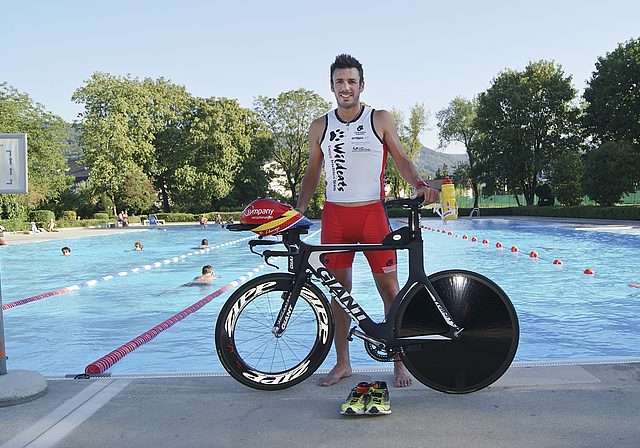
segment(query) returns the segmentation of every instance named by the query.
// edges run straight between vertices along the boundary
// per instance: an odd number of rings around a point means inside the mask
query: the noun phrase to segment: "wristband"
[[[416,191],[419,187],[424,186],[428,188],[429,188],[429,184],[423,180],[422,180],[416,184]]]

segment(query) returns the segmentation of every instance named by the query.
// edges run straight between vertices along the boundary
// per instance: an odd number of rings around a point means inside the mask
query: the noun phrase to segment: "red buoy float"
[[[538,253],[535,251],[533,251],[528,255],[532,258],[538,258]]]
[[[478,241],[476,237],[472,237],[472,242],[477,242]]]
[[[502,248],[503,246],[504,245],[500,242],[498,242],[497,244],[496,242],[496,247],[498,248]]]
[[[561,260],[557,259],[553,261],[553,264],[556,265],[561,265],[563,264]]]
[[[446,234],[451,235],[452,235],[454,234],[450,231]]]
[[[589,268],[584,271],[584,274],[593,275],[595,273],[594,270]]]
[[[517,246],[512,246],[511,251],[512,252],[518,252],[519,250]]]
[[[484,244],[488,244],[490,242],[486,239],[483,239],[482,243]]]
[[[468,236],[467,235],[463,235],[462,238],[464,239],[468,239]]]

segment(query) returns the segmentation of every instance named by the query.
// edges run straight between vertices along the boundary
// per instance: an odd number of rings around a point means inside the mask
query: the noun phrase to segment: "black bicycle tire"
[[[519,326],[516,311],[511,301],[501,288],[491,280],[477,273],[461,270],[448,270],[429,275],[429,279],[457,325],[463,329],[458,338],[448,341],[435,341],[407,346],[400,357],[413,376],[428,387],[447,393],[467,393],[477,391],[495,382],[509,367],[515,356],[519,339]],[[446,332],[447,326],[423,285],[414,285],[401,305],[396,320],[396,337],[409,337],[436,331]]]
[[[303,288],[293,313],[289,319],[287,329],[281,338],[277,338],[270,332],[280,309],[283,294],[289,291],[293,285],[294,275],[289,273],[271,273],[250,280],[235,291],[229,298],[221,310],[216,323],[215,338],[217,354],[225,370],[235,379],[246,386],[261,390],[278,390],[293,386],[303,381],[316,371],[328,354],[332,344],[334,328],[333,317],[330,304],[323,293],[315,284],[307,282]],[[262,344],[258,346],[264,355],[268,349],[274,353],[278,350],[287,351],[286,356],[281,351],[279,359],[274,355],[269,363],[259,353],[255,344],[259,338]],[[239,323],[243,325],[246,319],[247,328],[238,328]],[[244,346],[250,344],[248,337],[252,339],[251,349]]]

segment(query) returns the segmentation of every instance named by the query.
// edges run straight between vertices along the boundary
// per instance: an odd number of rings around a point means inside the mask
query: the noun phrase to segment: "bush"
[[[48,223],[52,217],[55,221],[55,215],[53,211],[47,210],[34,210],[29,213],[29,219],[38,223]]]
[[[73,210],[67,210],[62,212],[62,220],[71,220],[75,221],[77,219],[77,215],[75,211]]]
[[[4,227],[6,231],[10,232],[13,231],[19,231],[28,230],[30,226],[30,223],[20,220],[0,220],[0,224]]]
[[[92,218],[96,220],[109,221],[109,215],[108,213],[104,213],[98,212],[100,213],[94,213]]]
[[[496,208],[498,207],[480,208],[480,216],[527,216],[569,218],[596,219],[629,220],[640,220],[640,206],[633,206],[613,206],[609,207],[597,206],[556,206],[542,207],[532,206]],[[471,208],[459,208],[458,215],[462,217],[470,216]],[[428,216],[423,211],[421,216]]]

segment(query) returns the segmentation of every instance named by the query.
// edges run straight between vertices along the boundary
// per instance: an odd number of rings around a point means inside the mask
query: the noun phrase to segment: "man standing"
[[[326,186],[326,202],[323,210],[321,242],[325,244],[379,244],[390,231],[390,225],[382,202],[385,198],[384,173],[387,154],[391,155],[402,177],[417,190],[413,196],[422,195],[424,205],[438,201],[438,191],[429,188],[427,183],[422,180],[415,166],[402,148],[393,119],[387,111],[361,106],[359,96],[364,89],[363,66],[353,57],[344,54],[336,57],[330,71],[330,82],[338,107],[312,123],[309,130],[309,164],[302,182],[296,209],[302,212],[306,209],[317,187],[324,163]],[[351,320],[336,301],[332,299],[332,308],[336,325],[334,339],[337,361],[333,369],[317,383],[322,386],[329,386],[352,374],[347,337]],[[387,312],[399,290],[396,268],[396,251],[373,251],[365,253]],[[337,253],[327,256],[326,266],[347,291],[351,291],[353,253]],[[413,381],[400,359],[394,360],[394,386],[408,387]]]

